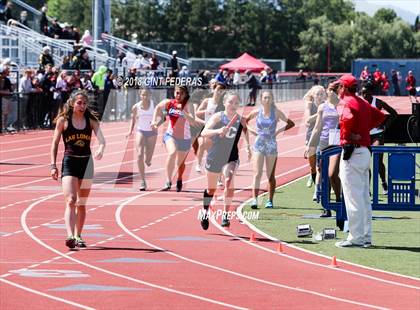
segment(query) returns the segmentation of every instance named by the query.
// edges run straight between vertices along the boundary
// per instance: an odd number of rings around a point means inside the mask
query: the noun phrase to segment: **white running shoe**
[[[313,183],[313,182],[311,174],[308,178],[306,185],[308,188],[312,187]]]

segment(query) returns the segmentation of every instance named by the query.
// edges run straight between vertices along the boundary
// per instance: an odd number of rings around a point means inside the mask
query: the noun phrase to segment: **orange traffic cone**
[[[330,267],[337,268],[339,267],[337,263],[336,256],[333,256],[330,264]]]
[[[249,238],[250,242],[256,242],[255,235],[256,234],[252,233],[251,232],[250,239]]]
[[[281,242],[279,242],[277,246],[277,252],[280,253],[284,253],[284,250]]]

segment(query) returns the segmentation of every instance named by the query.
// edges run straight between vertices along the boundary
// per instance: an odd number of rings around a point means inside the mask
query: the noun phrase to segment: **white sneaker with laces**
[[[335,246],[340,248],[347,247],[360,247],[364,245],[359,244],[355,244],[350,241],[346,240],[344,240],[342,241],[337,242],[336,241]]]
[[[363,244],[363,248],[369,248],[373,246],[374,245],[370,242],[366,242]]]

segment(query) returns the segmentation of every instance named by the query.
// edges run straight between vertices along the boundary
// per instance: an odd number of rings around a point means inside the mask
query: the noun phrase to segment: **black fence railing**
[[[10,96],[1,96],[2,108],[0,111],[0,118],[1,128],[3,133],[34,129],[50,129],[54,127],[53,121],[59,110],[70,94],[64,92],[58,96],[53,92],[34,91],[30,93],[14,93]],[[132,106],[139,101],[139,89],[134,87],[132,88],[126,88],[112,89],[108,91],[100,90],[96,90],[88,91],[89,103],[93,109],[97,111],[101,116],[101,120],[108,122],[129,120]],[[269,84],[262,84],[260,91],[268,89],[273,92],[273,95],[276,102],[282,102],[302,99],[307,90],[314,85],[312,81],[298,81],[294,82],[285,82]],[[151,94],[154,105],[166,98],[172,98],[174,87],[157,87],[151,89]],[[210,95],[210,91],[207,85],[197,87],[190,87],[190,97],[194,104],[200,104],[202,100]],[[246,85],[237,85],[230,88],[237,91],[241,99],[241,104],[246,105],[250,90]],[[321,81],[321,84],[326,84],[327,81]]]

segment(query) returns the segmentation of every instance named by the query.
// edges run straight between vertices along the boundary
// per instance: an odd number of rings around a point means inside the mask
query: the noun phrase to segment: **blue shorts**
[[[269,138],[258,136],[254,144],[253,148],[254,152],[257,152],[262,154],[263,155],[268,155],[277,156],[278,153],[277,148],[277,141],[271,137]]]
[[[149,138],[150,137],[155,136],[157,135],[157,131],[153,130],[149,131],[138,130],[138,132],[142,134],[145,138]]]
[[[166,143],[169,139],[173,139],[175,143],[176,147],[178,151],[186,152],[190,150],[191,148],[191,139],[179,139],[175,138],[168,133],[165,133],[163,137],[163,142]]]

